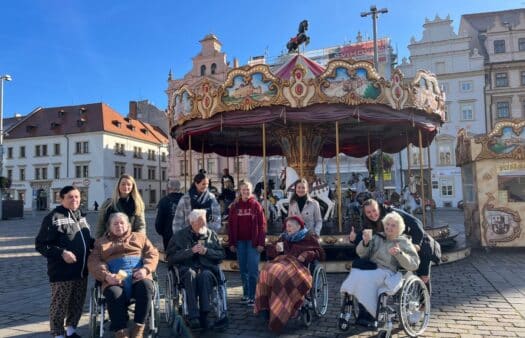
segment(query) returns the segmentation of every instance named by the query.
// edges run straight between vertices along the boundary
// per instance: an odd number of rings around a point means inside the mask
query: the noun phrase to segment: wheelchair
[[[173,331],[176,336],[181,336],[189,318],[189,314],[187,304],[187,298],[184,284],[177,267],[171,266],[168,270],[165,282],[165,296],[164,301],[165,319],[169,326],[173,328]],[[212,309],[211,313],[214,314],[216,323],[220,321],[227,323],[227,282],[224,273],[219,267],[218,274],[213,274],[214,278],[213,288],[210,297],[210,302]]]
[[[89,337],[94,338],[103,338],[106,330],[110,331],[107,325],[109,323],[109,319],[106,315],[106,300],[103,294],[100,281],[96,281],[94,287],[90,290],[89,309]],[[154,287],[153,296],[151,300],[151,308],[146,325],[144,333],[145,337],[152,338],[156,337],[159,331],[160,317],[160,293],[156,275],[154,273],[153,280],[153,285]],[[134,311],[134,299],[131,299],[128,310]]]
[[[383,293],[379,296],[377,309],[376,320],[373,325],[378,331],[378,337],[391,337],[394,324],[398,324],[400,328],[404,330],[409,337],[416,337],[422,334],[428,326],[430,318],[430,294],[424,282],[418,277],[411,272],[405,272],[403,278],[403,284],[399,291],[393,295]],[[353,296],[345,293],[342,300],[340,315],[338,321],[339,330],[346,331],[354,324],[359,315],[359,304],[357,299]]]
[[[326,314],[328,305],[328,288],[325,268],[317,261],[314,262],[310,263],[308,267],[312,276],[312,286],[305,298],[305,300],[300,309],[300,318],[303,324],[308,327],[313,323],[314,315],[319,318],[322,317]]]

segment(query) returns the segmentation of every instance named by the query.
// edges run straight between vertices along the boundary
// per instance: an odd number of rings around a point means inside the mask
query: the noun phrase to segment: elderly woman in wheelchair
[[[305,302],[305,298],[312,288],[313,278],[308,267],[310,263],[324,258],[324,252],[319,243],[317,236],[304,227],[304,221],[298,216],[292,216],[285,219],[286,230],[275,243],[267,247],[266,253],[268,258],[276,257],[264,266],[260,272],[257,284],[254,313],[259,313],[267,320],[269,329],[275,332],[279,331],[285,326],[289,319],[298,313]],[[323,284],[313,287],[321,292],[320,288],[325,288],[321,295],[327,295],[325,270],[316,269],[316,280],[320,280]],[[318,305],[324,307],[315,311],[319,314],[325,315],[327,298]]]
[[[190,212],[188,219],[191,225],[175,233],[170,240],[167,250],[167,258],[170,269],[175,269],[184,290],[184,295],[183,299],[187,314],[190,330],[209,329],[207,314],[216,306],[213,302],[218,302],[215,291],[219,281],[223,280],[219,265],[225,255],[224,251],[215,232],[206,226],[206,209],[195,209]],[[224,312],[214,325],[221,326],[225,320],[225,305],[220,305]],[[225,290],[219,297],[225,302]]]
[[[157,268],[159,257],[158,251],[149,240],[144,233],[131,232],[130,222],[126,214],[119,212],[111,215],[109,219],[109,229],[102,237],[96,240],[94,249],[88,259],[88,267],[90,272],[101,284],[102,292],[105,298],[111,323],[111,330],[115,332],[115,337],[129,337],[127,325],[128,319],[128,307],[131,298],[135,299],[134,322],[131,337],[143,337],[146,321],[151,309],[155,288],[152,275]]]
[[[354,260],[351,272],[340,288],[343,298],[339,324],[340,329],[347,330],[353,323],[380,330],[380,335],[389,336],[392,328],[392,320],[400,320],[403,327],[411,337],[422,333],[428,324],[429,302],[429,295],[424,283],[409,272],[417,270],[420,261],[415,248],[408,237],[403,234],[405,225],[402,217],[397,212],[392,212],[383,217],[384,233],[371,234],[371,230],[363,231],[363,240],[358,244],[356,251],[360,258]],[[403,276],[399,269],[410,271]]]

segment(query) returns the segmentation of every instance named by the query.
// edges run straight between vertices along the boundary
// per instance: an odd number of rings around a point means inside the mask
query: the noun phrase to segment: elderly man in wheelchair
[[[224,284],[224,279],[219,264],[225,256],[224,250],[220,244],[217,234],[206,226],[206,209],[195,209],[190,212],[188,219],[190,226],[178,231],[172,236],[167,249],[167,260],[171,270],[180,280],[173,280],[173,288],[182,287],[183,314],[188,322],[190,329],[195,330],[206,329],[210,327],[208,323],[208,315],[219,302],[226,303],[224,286],[221,292],[217,292],[217,287]],[[225,304],[219,304],[222,311],[216,312],[219,314],[215,326],[223,326],[227,320]],[[173,304],[177,309],[179,304]],[[172,302],[178,303],[178,299]]]
[[[267,257],[276,257],[270,262],[266,263],[260,272],[257,284],[254,313],[259,313],[267,320],[269,329],[275,332],[279,332],[285,326],[289,319],[299,314],[303,315],[303,320],[306,325],[310,325],[313,309],[319,317],[326,313],[327,301],[327,292],[326,275],[320,264],[314,268],[314,262],[324,258],[324,252],[319,244],[317,235],[305,228],[303,220],[298,216],[290,216],[285,220],[286,230],[276,242],[267,247]],[[314,277],[309,267],[314,271]]]
[[[399,321],[402,327],[408,335],[413,337],[422,333],[428,325],[430,303],[428,290],[422,280],[410,272],[417,270],[420,262],[415,248],[408,237],[403,234],[405,225],[402,217],[397,212],[391,212],[383,218],[384,233],[377,233],[372,236],[372,230],[363,230],[363,240],[358,244],[356,251],[360,258],[353,261],[351,272],[341,286],[342,302],[342,307],[339,320],[339,328],[346,331],[350,325],[356,324],[381,331],[379,336],[391,336],[392,321]],[[403,275],[402,270],[408,271]]]

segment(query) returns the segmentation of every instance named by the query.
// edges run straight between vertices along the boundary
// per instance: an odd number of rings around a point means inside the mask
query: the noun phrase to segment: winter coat
[[[292,201],[289,206],[288,215],[292,216],[296,215],[301,217],[303,220],[307,229],[313,232],[318,236],[320,236],[323,224],[319,203],[314,199],[308,196],[305,204],[302,210],[303,211],[299,211],[299,206],[297,201]]]
[[[167,195],[160,200],[157,207],[157,213],[155,223],[155,228],[158,234],[165,238],[170,239],[173,233],[172,225],[178,203],[183,195],[183,193],[175,192]]]
[[[144,214],[138,215],[135,213],[135,209],[133,199],[129,198],[127,199],[119,199],[116,210],[113,205],[112,199],[107,199],[103,204],[100,209],[99,216],[95,233],[95,238],[99,238],[103,236],[106,232],[108,228],[108,223],[111,213],[122,212],[128,216],[133,232],[139,232],[146,233],[146,225],[145,218]]]
[[[217,231],[221,228],[221,214],[220,207],[214,195],[208,191],[203,192],[204,196],[201,196],[204,203],[204,207],[192,207],[199,202],[192,198],[190,194],[194,186],[185,194],[184,194],[179,202],[173,219],[172,230],[174,234],[178,231],[188,226],[189,226],[188,217],[190,213],[193,209],[198,209],[203,208],[207,210],[207,223],[210,228]]]
[[[378,265],[378,267],[388,269],[395,272],[401,267],[409,271],[414,271],[419,267],[420,260],[415,248],[411,242],[405,235],[401,235],[393,240],[386,239],[382,233],[373,235],[367,246],[365,246],[363,240],[358,244],[356,251],[359,257],[369,259]],[[395,246],[398,244],[401,250],[399,254],[393,255],[389,254],[389,249]]]

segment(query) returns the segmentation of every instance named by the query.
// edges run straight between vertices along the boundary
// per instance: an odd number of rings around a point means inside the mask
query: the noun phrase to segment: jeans
[[[258,270],[260,258],[260,254],[257,249],[252,246],[252,241],[250,240],[248,241],[245,240],[237,242],[237,256],[239,264],[241,277],[243,288],[243,296],[251,299],[255,299],[255,293],[259,272]]]
[[[112,331],[118,331],[127,327],[128,315],[128,300],[125,294],[124,289],[120,286],[107,286],[103,293],[107,301],[107,306],[111,323],[110,327]],[[135,298],[135,307],[134,322],[140,324],[145,324],[148,315],[151,309],[151,301],[153,296],[154,290],[153,282],[148,279],[143,279],[132,284],[132,297]]]

